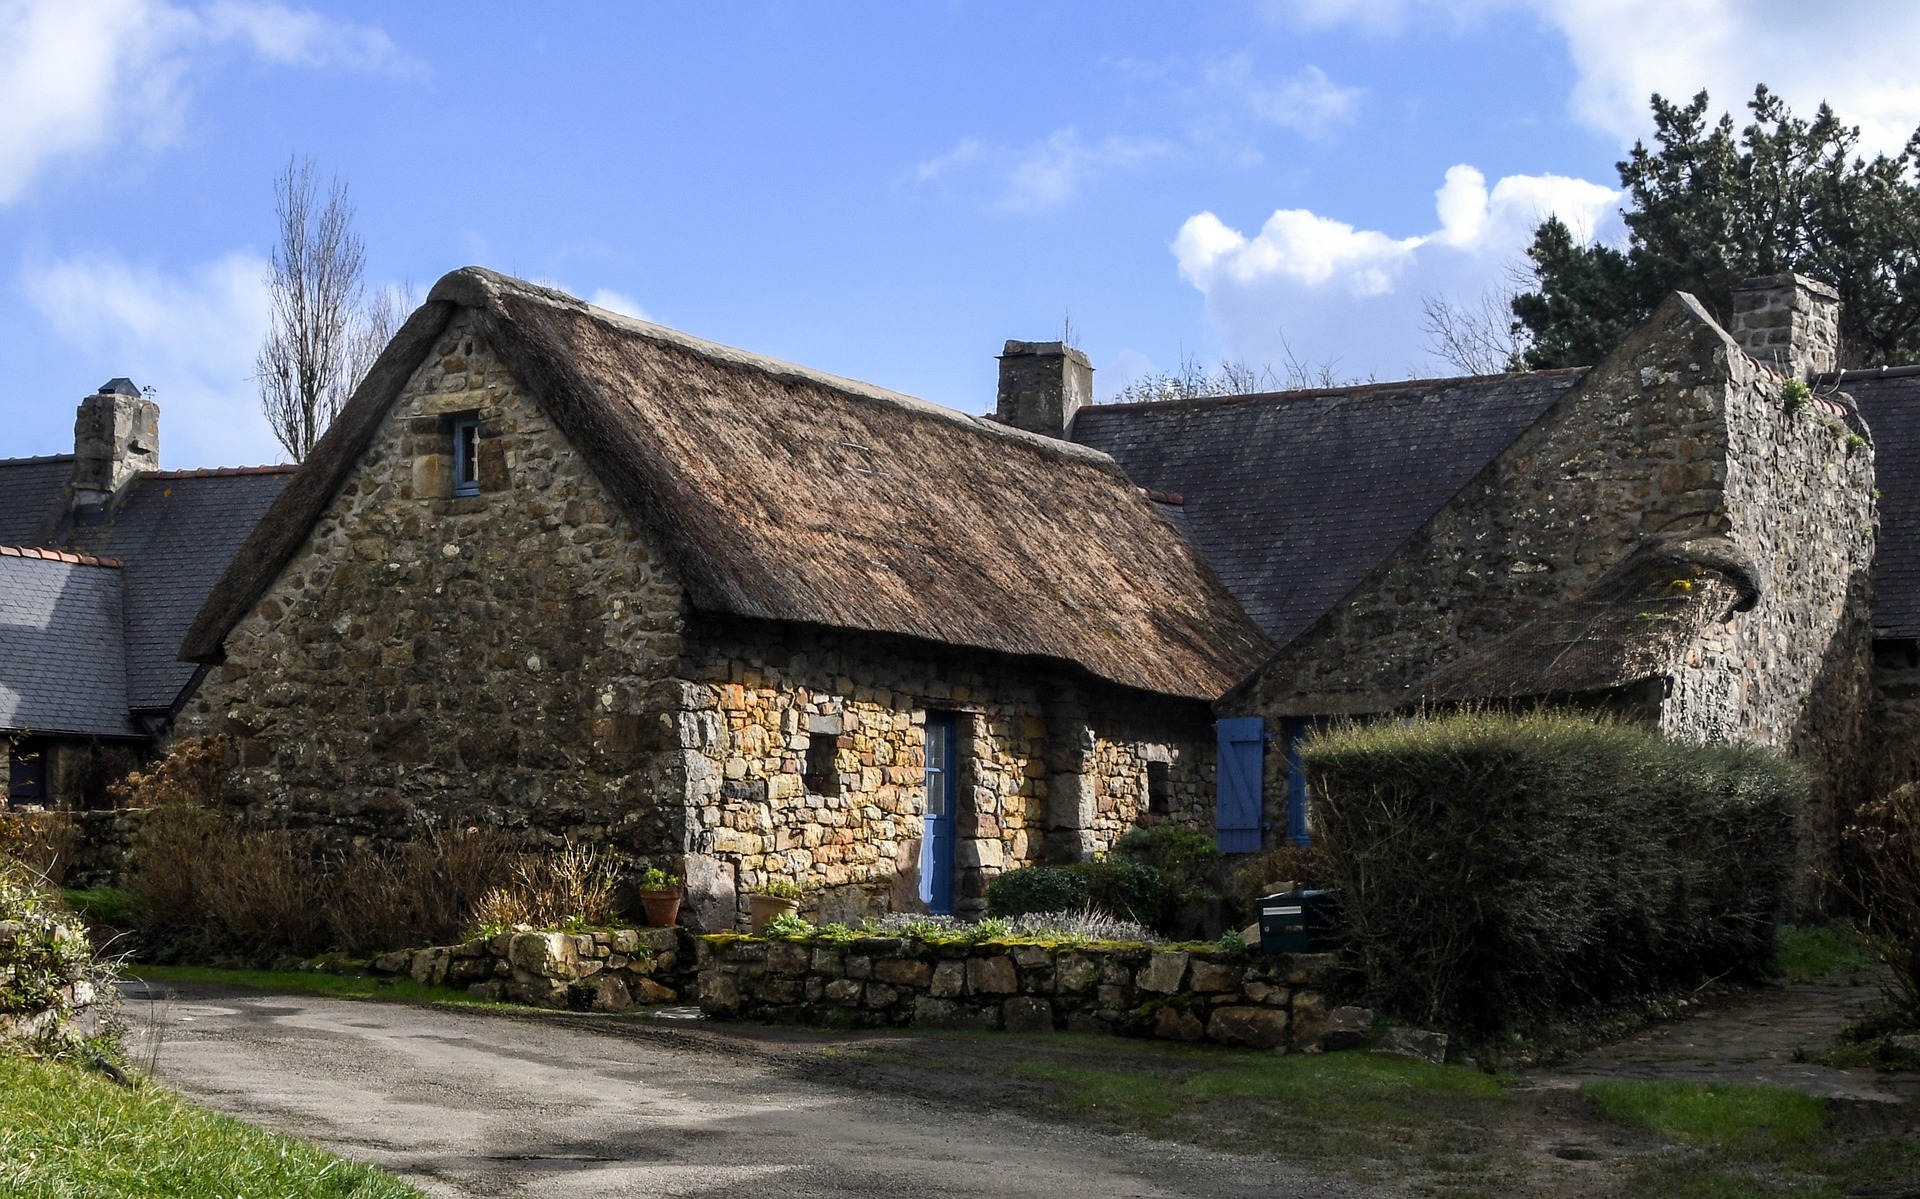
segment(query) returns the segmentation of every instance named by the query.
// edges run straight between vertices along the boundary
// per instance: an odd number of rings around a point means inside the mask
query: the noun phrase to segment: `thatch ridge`
[[[199,621],[183,652],[208,661],[302,542],[455,308],[471,309],[478,333],[536,399],[628,516],[656,535],[698,610],[887,634],[1076,664],[1098,678],[1147,691],[1210,699],[1243,676],[1271,647],[1195,552],[1106,454],[998,425],[881,389],[709,343],[489,272],[469,268],[442,279],[430,295],[433,335],[387,351],[405,368],[358,393],[341,420],[351,431],[328,435],[267,521]]]

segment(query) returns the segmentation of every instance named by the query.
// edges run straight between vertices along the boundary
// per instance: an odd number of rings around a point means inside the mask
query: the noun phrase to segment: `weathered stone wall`
[[[1002,658],[894,639],[753,621],[702,618],[689,629],[682,711],[660,717],[682,737],[690,802],[687,849],[732,900],[738,920],[745,892],[778,878],[804,889],[803,912],[820,920],[850,922],[889,911],[918,909],[925,796],[925,728],[928,712],[952,713],[956,728],[956,909],[983,911],[986,882],[1003,870],[1045,859],[1055,840],[1057,741],[1085,739],[1090,749],[1075,762],[1073,782],[1093,799],[1085,816],[1090,851],[1102,850],[1143,816],[1149,758],[1168,761],[1180,805],[1169,818],[1209,826],[1212,818],[1210,717],[1203,705],[1071,687],[1076,702],[1064,706],[1056,698],[1069,686],[1050,671]],[[814,738],[830,739],[833,770],[810,778],[808,753]]]
[[[1020,1032],[1077,1031],[1213,1042],[1264,1049],[1315,1047],[1324,1032],[1333,959],[1325,955],[1273,955],[1133,947],[1066,947],[1005,943],[931,944],[911,938],[862,937],[844,941],[707,937],[699,947],[699,1001],[708,1016],[849,1027],[899,1026],[993,1029]]]
[[[373,974],[406,976],[423,985],[462,988],[478,998],[560,1009],[619,1011],[635,1005],[676,1003],[693,983],[696,957],[689,933],[673,928],[602,930],[578,933],[525,931],[480,938],[458,945],[395,951],[374,959],[367,967]]]
[[[683,837],[676,755],[646,741],[647,714],[663,707],[680,651],[682,591],[649,540],[625,518],[542,412],[461,317],[452,325],[411,381],[299,554],[227,641],[227,657],[180,718],[180,734],[228,732],[240,756],[235,788],[257,818],[337,829],[342,836],[404,839],[420,824],[479,823],[524,829],[536,839],[605,840],[642,855],[678,854]],[[481,420],[480,495],[453,496],[451,418],[468,414]]]

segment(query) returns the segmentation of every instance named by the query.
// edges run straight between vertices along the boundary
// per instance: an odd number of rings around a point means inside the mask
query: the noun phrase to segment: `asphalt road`
[[[434,1196],[724,1196],[728,1199],[806,1199],[817,1196],[1199,1197],[1352,1197],[1382,1192],[1264,1160],[1050,1125],[1006,1113],[956,1108],[848,1087],[780,1071],[777,1058],[721,1039],[613,1020],[476,1013],[404,1005],[129,983],[127,1013],[162,1082],[200,1103],[393,1171]]]

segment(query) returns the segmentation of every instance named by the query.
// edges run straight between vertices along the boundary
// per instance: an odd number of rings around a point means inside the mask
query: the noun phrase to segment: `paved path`
[[[548,1019],[367,1002],[129,983],[128,1007],[164,1082],[201,1103],[394,1171],[431,1194],[446,1196],[723,1196],[727,1199],[806,1199],[817,1196],[1007,1196],[1039,1199],[1376,1195],[1382,1193],[1269,1161],[1034,1123],[1010,1115],[953,1109],[791,1077],[765,1055],[727,1040],[616,1017]]]
[[[1596,1077],[1751,1083],[1791,1086],[1825,1098],[1896,1102],[1920,1094],[1920,1074],[1837,1068],[1794,1060],[1796,1050],[1817,1054],[1831,1047],[1846,1024],[1879,1004],[1880,996],[1876,987],[1793,983],[1770,985],[1729,998],[1685,1019],[1652,1024],[1625,1040],[1594,1050],[1568,1065],[1537,1075],[1543,1085],[1561,1085]]]

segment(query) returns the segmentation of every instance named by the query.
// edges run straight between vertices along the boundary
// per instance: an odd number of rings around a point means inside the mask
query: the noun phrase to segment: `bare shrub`
[[[273,830],[225,834],[218,859],[210,863],[200,883],[207,919],[232,942],[262,952],[277,951],[309,956],[328,948],[329,931],[325,908],[326,883],[310,851],[289,832]]]
[[[143,771],[132,771],[106,789],[113,806],[124,808],[147,808],[173,805],[207,807],[217,805],[224,797],[229,769],[229,739],[222,735],[186,739],[176,742],[167,755]]]
[[[80,830],[66,814],[55,812],[0,813],[0,858],[12,858],[53,887],[63,884],[74,850],[81,838]]]
[[[206,886],[213,864],[220,859],[233,835],[218,814],[203,807],[176,802],[153,808],[135,834],[130,855],[129,888],[133,895],[135,916],[142,928],[182,932],[201,929],[206,923]]]
[[[470,829],[434,832],[386,853],[359,846],[329,861],[326,915],[337,947],[360,955],[420,944],[444,944],[458,939],[474,925],[476,908],[488,893],[513,881],[518,858],[511,838],[495,830]]]
[[[520,925],[544,928],[573,924],[604,925],[613,921],[614,899],[623,863],[619,855],[601,848],[569,844],[557,853],[527,856],[515,865],[511,884],[488,891],[474,908],[474,922],[482,926],[509,927]]]
[[[1888,1001],[1904,1026],[1920,1026],[1920,784],[1909,784],[1861,808],[1844,834],[1858,856],[1858,900],[1867,912],[1875,950],[1889,968]]]

